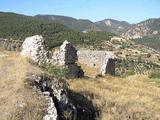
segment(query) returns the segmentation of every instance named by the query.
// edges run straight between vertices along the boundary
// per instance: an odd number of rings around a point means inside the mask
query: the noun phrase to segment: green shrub
[[[160,78],[160,71],[154,71],[149,74],[149,78]]]
[[[66,70],[68,69],[64,67],[60,67],[50,64],[44,64],[43,63],[42,68],[50,74],[58,79],[62,79],[66,77],[66,74],[68,70]]]

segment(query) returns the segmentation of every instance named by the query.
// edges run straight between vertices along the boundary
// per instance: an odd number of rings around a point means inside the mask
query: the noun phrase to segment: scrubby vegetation
[[[58,79],[64,79],[66,76],[67,70],[68,72],[67,68],[64,67],[62,68],[59,67],[51,64],[43,64],[41,67],[46,71],[53,76]]]
[[[149,74],[149,78],[159,78],[160,80],[160,71],[153,71]]]
[[[134,41],[139,44],[140,44],[153,48],[158,51],[160,51],[160,35],[155,35],[153,36],[148,36],[138,39],[132,40]]]
[[[61,45],[64,40],[67,40],[75,44],[91,44],[89,45],[98,44],[105,40],[109,40],[113,35],[112,33],[102,32],[90,32],[86,33],[76,32],[72,30],[71,30],[64,26],[57,23],[49,22],[50,21],[40,20],[38,19],[33,17],[27,16],[11,13],[2,13],[1,11],[0,16],[0,38],[10,38],[19,40],[23,40],[27,37],[38,34],[40,34],[45,38],[48,48],[52,48]]]
[[[117,59],[116,62],[116,75],[118,76],[122,76],[122,77],[130,75],[139,74],[146,74],[146,72],[149,72],[159,70],[160,66],[154,63],[150,62],[146,62],[140,59],[139,60],[125,59]]]

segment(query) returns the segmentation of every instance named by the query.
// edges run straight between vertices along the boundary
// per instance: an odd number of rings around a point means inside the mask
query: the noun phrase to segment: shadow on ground
[[[70,90],[68,90],[68,95],[69,97],[72,101],[75,106],[76,106],[78,115],[77,116],[77,120],[95,120],[99,117],[100,113],[100,109],[99,111],[98,107],[95,107],[92,102],[93,101],[89,100],[85,95],[84,97],[84,93],[79,93],[78,91],[78,93],[74,91]]]

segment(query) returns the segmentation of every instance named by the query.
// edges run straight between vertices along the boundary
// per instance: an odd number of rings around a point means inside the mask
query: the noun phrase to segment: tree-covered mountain
[[[120,36],[122,36],[128,39],[134,39],[141,38],[145,36],[150,36],[160,34],[160,18],[156,18],[158,19],[150,19],[146,20],[134,25],[130,26],[130,28],[125,32]]]
[[[101,29],[94,24],[94,23],[89,20],[81,19],[77,19],[70,17],[65,16],[51,15],[36,15],[35,17],[39,19],[45,20],[52,21],[56,23],[62,24],[66,26],[71,29],[78,31],[101,31]]]
[[[139,44],[141,44],[152,48],[160,52],[160,34],[156,34],[158,35],[154,35],[146,36],[141,38],[135,39],[133,41]]]
[[[119,35],[120,34],[125,31],[126,31],[126,29],[131,25],[128,22],[115,20],[111,19],[106,19],[101,21],[95,22],[96,23],[89,21],[91,20],[81,19],[77,19],[70,17],[65,16],[51,15],[36,15],[35,17],[39,19],[41,19],[51,21],[62,24],[66,26],[71,29],[78,31],[104,31],[114,33]]]
[[[139,44],[143,44],[144,45],[155,49],[156,50],[160,51],[160,18],[156,18],[158,19],[149,19],[141,22],[132,26],[130,26],[130,28],[125,32],[121,34],[121,36],[127,39],[134,39],[132,40]]]
[[[104,19],[106,20],[99,21],[95,23],[101,30],[114,33],[120,35],[121,33],[126,31],[131,25],[132,24],[127,23],[129,22],[115,20],[111,19]]]
[[[51,48],[60,45],[64,40],[68,40],[75,44],[84,44],[96,45],[102,42],[110,39],[114,34],[111,33],[121,34],[122,37],[128,38],[130,39],[137,38],[135,41],[138,43],[154,48],[159,51],[160,41],[160,19],[149,19],[140,23],[132,25],[126,22],[122,22],[114,20],[108,19],[98,22],[95,23],[96,25],[88,20],[78,20],[73,18],[60,16],[57,17],[53,16],[45,17],[42,19],[43,16],[35,16],[37,17],[28,16],[12,13],[10,13],[0,12],[0,38],[11,38],[13,39],[24,40],[24,38],[37,34],[39,34],[43,35],[49,48]],[[87,32],[86,33],[80,32],[85,27]],[[72,29],[76,29],[77,27],[77,32]],[[56,20],[56,21],[51,20],[51,18]],[[72,28],[67,26],[72,25]],[[105,31],[113,32],[109,33]],[[58,23],[57,21],[62,21]],[[92,29],[94,31],[89,31]],[[123,34],[120,33],[123,31]],[[77,26],[81,26],[80,28]],[[89,28],[91,29],[86,29]]]
[[[14,39],[23,40],[27,37],[38,34],[41,34],[45,39],[48,47],[51,48],[60,45],[65,40],[67,40],[75,44],[84,44],[85,40],[86,41],[85,44],[90,44],[92,45],[101,43],[103,41],[109,40],[113,35],[112,33],[102,32],[90,32],[84,33],[80,32],[76,32],[70,29],[69,29],[63,25],[45,20],[41,20],[34,17],[11,13],[0,12],[0,38],[6,38],[10,39],[10,38]]]

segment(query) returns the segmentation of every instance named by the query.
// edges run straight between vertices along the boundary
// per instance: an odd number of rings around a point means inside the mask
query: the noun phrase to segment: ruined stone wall
[[[57,65],[64,66],[67,68],[67,76],[74,77],[83,77],[84,75],[84,73],[80,66],[78,66],[77,62],[76,64],[77,58],[77,51],[75,47],[69,42],[68,41],[64,41],[62,45],[60,46],[59,50],[54,52],[52,57],[53,63],[54,64],[56,63]]]
[[[48,61],[48,57],[47,54],[48,56],[48,51],[47,51],[45,46],[43,37],[40,35],[37,35],[33,36],[26,38],[22,45],[22,48],[21,55],[28,57],[29,57],[35,61],[35,62],[40,63],[38,64],[44,63]]]
[[[18,40],[11,40],[0,38],[0,49],[4,50],[15,51],[20,51],[21,50],[21,46],[23,42]]]
[[[105,51],[89,50],[80,50],[77,52],[78,58],[78,62],[82,64],[86,65],[90,67],[94,67],[99,69],[99,73],[104,76],[107,72],[108,73],[112,75],[115,75],[115,56],[113,52]]]
[[[92,50],[78,50],[77,54],[78,56],[78,62],[82,64],[86,65],[90,67],[93,67],[100,68],[104,61],[104,60],[106,57],[111,58],[114,56],[113,52],[104,51]]]

